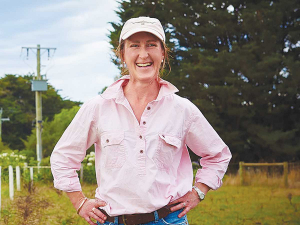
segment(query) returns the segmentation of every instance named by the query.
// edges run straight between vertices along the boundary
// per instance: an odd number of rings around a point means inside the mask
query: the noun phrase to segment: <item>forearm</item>
[[[80,191],[77,191],[73,192],[66,192],[66,193],[70,200],[76,210],[78,210],[78,209],[80,205],[84,200],[85,199],[85,195]]]

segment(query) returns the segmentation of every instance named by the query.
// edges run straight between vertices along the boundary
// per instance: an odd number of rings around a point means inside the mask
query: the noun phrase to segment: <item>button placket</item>
[[[137,144],[135,150],[136,148],[136,155],[137,159],[138,171],[139,175],[145,175],[146,173],[146,144],[145,135],[146,129],[143,125],[142,126],[143,122],[141,122],[141,126],[139,128],[137,135]],[[140,121],[144,121],[145,120],[142,120]]]

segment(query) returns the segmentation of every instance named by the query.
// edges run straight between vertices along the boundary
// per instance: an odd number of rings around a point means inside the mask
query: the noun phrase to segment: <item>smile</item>
[[[139,67],[147,67],[152,65],[154,63],[137,63],[136,65]]]

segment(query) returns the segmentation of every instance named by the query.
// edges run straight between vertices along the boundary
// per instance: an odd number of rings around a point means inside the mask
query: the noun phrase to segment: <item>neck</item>
[[[156,99],[158,95],[159,91],[159,86],[158,79],[154,79],[149,82],[141,82],[137,80],[130,79],[126,86],[124,88],[124,95],[132,100],[140,103],[147,102],[147,103]]]

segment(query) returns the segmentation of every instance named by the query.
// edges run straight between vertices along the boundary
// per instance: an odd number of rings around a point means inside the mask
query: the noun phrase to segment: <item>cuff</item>
[[[54,183],[54,187],[58,189],[63,191],[68,192],[82,191],[82,189],[78,178],[63,178],[65,179],[56,180],[55,178]]]
[[[203,169],[199,169],[196,174],[195,179],[195,183],[199,183],[197,182],[203,183],[210,187],[211,189],[215,190],[221,187],[222,185],[222,180],[216,175],[208,171],[203,171]]]

